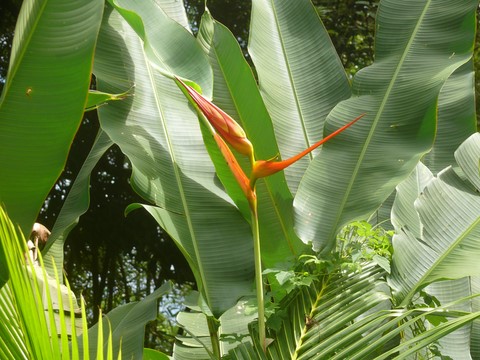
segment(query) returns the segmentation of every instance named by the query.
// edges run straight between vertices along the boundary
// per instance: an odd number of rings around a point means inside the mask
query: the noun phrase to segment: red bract
[[[241,126],[232,118],[226,113],[214,104],[205,98],[194,89],[177,78],[178,82],[183,86],[201,111],[217,132],[222,136],[224,140],[240,153],[247,156],[251,159],[253,159],[253,147],[251,143],[247,138],[245,133]]]
[[[282,170],[291,165],[324,143],[341,133],[365,115],[364,113],[353,120],[298,154],[286,160],[281,161],[267,160],[255,160],[253,148],[244,131],[238,123],[222,110],[205,98],[194,89],[183,82],[176,77],[177,82],[184,88],[210,124],[213,135],[216,142],[247,199],[252,209],[256,208],[255,182],[260,178],[272,175]],[[240,153],[249,157],[252,164],[252,170],[250,179],[248,179],[227,144],[227,143]]]

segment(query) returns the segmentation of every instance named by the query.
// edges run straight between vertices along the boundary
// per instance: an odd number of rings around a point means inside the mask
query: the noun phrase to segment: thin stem
[[[218,332],[219,325],[218,324],[218,320],[211,316],[207,316],[207,320],[210,337],[212,345],[212,350],[214,358],[220,360],[221,356],[219,341]]]
[[[254,246],[255,272],[255,277],[257,300],[258,310],[259,340],[261,345],[264,352],[266,352],[266,331],[265,324],[264,301],[264,292],[262,272],[261,257],[260,241],[258,221],[258,216],[256,203],[251,207],[252,223],[252,227]]]

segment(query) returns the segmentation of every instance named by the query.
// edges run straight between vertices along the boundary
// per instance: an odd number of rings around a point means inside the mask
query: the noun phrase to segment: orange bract
[[[242,154],[247,156],[251,159],[253,159],[253,147],[251,143],[247,138],[245,133],[241,126],[237,122],[221,109],[205,98],[194,89],[177,78],[178,82],[183,86],[201,111],[205,116],[209,122],[222,137],[229,144],[237,151]]]
[[[365,115],[364,113],[349,123],[340,128],[300,153],[288,159],[283,161],[264,160],[254,161],[251,177],[251,182],[252,186],[254,185],[256,180],[260,178],[275,174],[275,173],[280,171],[291,165],[321,145],[339,134],[348,128]]]
[[[176,77],[177,82],[185,89],[209,123],[215,140],[244,194],[248,200],[253,211],[256,205],[255,182],[260,178],[272,175],[282,170],[291,165],[324,143],[341,133],[365,115],[364,113],[353,120],[298,154],[286,160],[281,161],[267,160],[255,160],[254,155],[253,147],[241,126],[226,113],[217,106],[205,98],[194,89]],[[227,143],[240,153],[249,157],[252,164],[252,170],[250,178],[247,177],[228,146]]]
[[[256,206],[256,196],[255,189],[250,186],[250,182],[248,178],[234,156],[230,149],[221,137],[216,133],[212,134],[218,146],[230,169],[235,177],[237,182],[240,186],[249,203],[250,206],[253,210]]]

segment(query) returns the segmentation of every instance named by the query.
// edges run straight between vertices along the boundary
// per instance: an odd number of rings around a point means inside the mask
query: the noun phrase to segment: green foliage
[[[341,231],[337,237],[338,251],[343,260],[341,265],[341,269],[347,269],[353,271],[360,270],[360,264],[366,262],[373,262],[380,266],[390,274],[390,263],[393,250],[391,242],[393,231],[387,231],[379,226],[373,226],[369,223],[365,221],[357,221],[348,225]]]
[[[42,265],[41,256],[39,265],[28,254],[25,240],[8,217],[3,208],[0,208],[0,235],[1,245],[7,255],[6,260],[10,278],[6,285],[0,289],[0,297],[2,306],[0,336],[0,350],[4,359],[23,359],[38,358],[61,359],[62,355],[73,358],[78,360],[78,347],[70,349],[69,340],[87,329],[77,325],[76,315],[78,307],[75,299],[69,289],[60,283],[58,274],[53,278],[49,277]]]
[[[387,231],[378,226],[373,226],[365,221],[358,221],[347,225],[337,236],[337,250],[331,253],[328,258],[321,258],[316,255],[303,254],[294,263],[288,262],[281,264],[274,268],[268,268],[262,272],[268,279],[271,291],[267,294],[273,301],[268,305],[271,310],[267,313],[271,314],[276,310],[280,310],[281,306],[278,304],[286,295],[303,286],[311,286],[314,281],[320,281],[321,277],[327,277],[339,272],[352,273],[361,272],[363,265],[375,263],[389,273],[392,251],[391,238],[394,231]]]
[[[376,23],[375,62],[354,75],[352,85],[311,1],[253,0],[249,49],[259,84],[231,33],[208,12],[204,14],[197,39],[191,34],[181,2],[110,0],[108,4],[48,1],[40,12],[40,1],[27,1],[19,21],[9,76],[0,101],[1,155],[0,199],[26,234],[39,207],[59,173],[85,105],[95,107],[113,94],[133,94],[98,108],[101,130],[58,221],[44,255],[49,270],[40,270],[44,284],[62,261],[63,242],[72,225],[88,207],[88,178],[98,159],[113,142],[127,156],[133,169],[131,185],[149,204],[131,204],[126,211],[143,208],[169,233],[191,267],[199,289],[185,302],[189,309],[176,317],[183,332],[177,336],[172,356],[177,359],[241,358],[354,359],[423,356],[449,357],[478,350],[478,303],[469,301],[477,296],[480,214],[479,134],[472,135],[473,110],[470,61],[475,28],[476,1],[381,1]],[[73,325],[70,339],[64,307],[68,301],[70,318],[74,318],[74,302],[69,291],[65,302],[58,274],[54,279],[60,305],[57,309],[47,294],[47,316],[39,309],[41,298],[36,277],[30,285],[17,232],[2,211],[0,218],[2,246],[0,280],[8,283],[1,288],[0,350],[12,358],[51,358],[89,356],[166,358],[163,354],[142,350],[144,323],[156,318],[157,298],[170,289],[165,284],[142,301],[114,309],[87,332],[84,306],[82,310],[83,337],[77,339]],[[253,143],[258,158],[290,157],[364,113],[365,118],[293,167],[258,183],[258,218],[245,216],[245,204],[208,132],[202,131],[195,111],[173,80],[173,76],[186,79],[237,119]],[[258,276],[256,290],[263,296],[261,279],[267,284],[267,350],[262,338],[263,303],[251,303],[254,276],[253,239],[257,239],[257,218],[261,244],[261,258],[267,269]],[[396,187],[398,192],[392,210],[393,233],[358,219],[368,218]],[[88,101],[88,83],[93,52],[97,94]],[[56,21],[63,18],[81,20],[85,31],[71,31],[72,23]],[[60,342],[49,336],[56,324],[54,309],[58,310]],[[461,348],[448,347],[459,336],[466,341]],[[44,38],[55,46],[53,53],[42,49]],[[48,143],[38,140],[44,129],[50,129]],[[423,157],[437,175],[418,162]],[[454,118],[462,108],[461,121]]]
[[[47,1],[33,0],[25,2],[17,22],[7,78],[0,99],[0,132],[2,136],[0,143],[0,165],[3,174],[9,174],[0,178],[0,202],[5,205],[14,221],[20,224],[24,233],[29,232],[42,205],[44,200],[63,168],[71,143],[80,123],[88,93],[92,67],[93,55],[103,10],[103,1],[97,0],[86,3],[82,1]],[[45,44],[49,44],[49,49],[45,52]],[[18,136],[5,136],[14,133]]]
[[[0,290],[0,302],[1,306],[0,317],[0,351],[2,359],[29,359],[34,358],[57,359],[87,359],[91,358],[104,359],[140,358],[143,350],[143,331],[146,322],[153,320],[156,316],[158,299],[170,290],[170,283],[166,284],[141,301],[122,306],[109,313],[93,328],[88,329],[84,301],[81,297],[81,307],[77,306],[77,301],[68,284],[63,285],[53,264],[54,277],[50,277],[45,269],[41,255],[38,262],[33,260],[28,254],[25,240],[1,207],[0,210],[0,243],[7,256],[6,264],[11,278]]]
[[[431,149],[435,138],[437,97],[442,86],[454,70],[468,61],[471,56],[474,34],[476,1],[472,1],[459,12],[454,11],[455,5],[448,11],[443,1],[430,3],[414,1],[402,3],[409,12],[398,12],[396,1],[382,1],[377,17],[375,52],[375,63],[357,73],[352,82],[352,97],[337,104],[327,117],[325,130],[330,132],[346,119],[354,117],[359,112],[367,113],[360,124],[324,145],[320,155],[313,160],[303,177],[294,201],[294,207],[297,218],[296,228],[299,235],[304,241],[312,241],[314,249],[327,252],[334,247],[335,233],[347,223],[357,218],[368,218],[390,194],[398,183],[409,175],[420,158]],[[439,32],[427,30],[431,20],[441,17],[449,36],[442,36]],[[434,37],[435,48],[425,47],[422,40]],[[312,214],[316,214],[315,222],[310,220]],[[467,37],[465,31],[466,27],[471,29]],[[427,82],[432,86],[424,87]]]
[[[468,138],[456,151],[455,156],[468,180],[464,180],[450,167],[440,172],[436,178],[420,163],[410,179],[416,186],[401,185],[398,189],[396,208],[394,207],[392,221],[396,228],[393,244],[395,251],[391,281],[396,299],[399,303],[407,304],[418,290],[432,282],[442,279],[455,279],[478,274],[478,265],[475,254],[478,250],[478,234],[480,222],[480,198],[478,194],[479,178],[478,165],[473,165],[480,154],[478,145],[480,140],[478,133]],[[409,192],[419,193],[418,197],[414,204],[409,198]],[[412,211],[402,212],[400,208],[410,207]],[[415,265],[422,258],[423,268]],[[466,213],[463,209],[470,209]],[[471,249],[465,252],[465,248]]]

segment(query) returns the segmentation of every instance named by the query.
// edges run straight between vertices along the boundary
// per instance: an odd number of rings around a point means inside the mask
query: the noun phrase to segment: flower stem
[[[211,316],[207,316],[207,322],[211,341],[212,345],[212,351],[214,358],[219,360],[221,357],[220,347],[219,343],[218,330],[219,327],[218,322],[215,318]]]
[[[251,207],[252,223],[252,227],[254,246],[255,274],[256,293],[257,297],[258,314],[259,336],[259,340],[261,345],[264,352],[266,352],[266,331],[265,324],[264,301],[264,292],[262,272],[260,242],[259,229],[257,208],[256,203]]]

